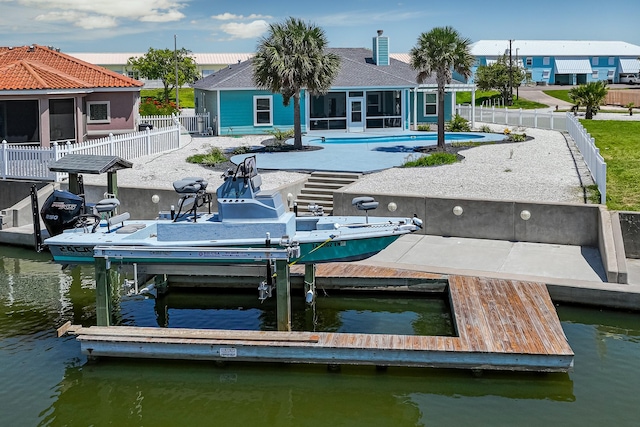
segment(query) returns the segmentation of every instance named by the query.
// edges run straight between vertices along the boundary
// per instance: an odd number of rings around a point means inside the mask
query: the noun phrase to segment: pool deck
[[[399,132],[395,130],[377,132],[353,133],[338,131],[309,132],[303,138],[303,146],[322,147],[318,149],[299,152],[277,153],[256,153],[257,163],[262,170],[317,171],[371,173],[394,167],[400,166],[412,157],[417,158],[422,154],[413,151],[413,147],[436,146],[436,140],[418,141],[420,137],[434,137],[437,132],[425,132],[411,131]],[[368,143],[356,140],[390,137],[395,136],[413,136],[417,138],[415,143],[410,143],[406,141],[392,142],[374,142]],[[480,135],[484,141],[498,141],[503,139],[504,135],[474,132],[473,135]],[[322,138],[330,139],[335,138],[353,140],[354,143],[343,142],[337,143],[323,143]],[[238,164],[250,154],[244,154],[231,157],[233,163]],[[357,159],[354,159],[354,151],[357,147]]]

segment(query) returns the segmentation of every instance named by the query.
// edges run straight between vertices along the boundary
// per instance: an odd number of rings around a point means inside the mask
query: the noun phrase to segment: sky
[[[553,39],[576,40],[615,40],[640,45],[640,0],[610,3],[593,0],[553,1],[460,0],[456,1],[329,0],[320,1],[296,0],[0,0],[0,46],[19,46],[37,44],[59,48],[64,52],[145,52],[151,47],[157,49],[174,48],[174,36],[178,48],[185,48],[194,53],[237,53],[254,52],[261,38],[267,34],[269,24],[281,22],[291,16],[315,24],[324,30],[331,47],[371,47],[371,40],[379,29],[388,37],[392,53],[406,53],[414,46],[419,35],[435,27],[451,26],[471,41],[492,39],[535,40]]]

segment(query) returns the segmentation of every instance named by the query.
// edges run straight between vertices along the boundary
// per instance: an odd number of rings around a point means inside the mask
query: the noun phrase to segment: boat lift
[[[111,326],[112,301],[111,297],[113,288],[110,271],[112,263],[143,265],[183,265],[187,264],[201,266],[207,265],[234,264],[268,264],[275,263],[276,279],[277,327],[279,331],[291,331],[291,308],[289,260],[300,256],[300,248],[296,245],[285,248],[236,248],[202,247],[198,248],[156,247],[152,248],[140,246],[95,246],[94,255],[96,286],[96,302],[97,326]],[[305,295],[314,294],[315,270],[315,265],[307,265],[305,273]],[[166,280],[166,274],[161,278],[156,274],[156,285],[160,284]]]

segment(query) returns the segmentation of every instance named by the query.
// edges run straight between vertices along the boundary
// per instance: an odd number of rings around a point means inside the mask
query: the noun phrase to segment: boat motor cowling
[[[84,212],[84,202],[83,198],[70,192],[66,191],[55,190],[46,200],[41,209],[40,214],[50,236],[54,236],[62,233],[65,229],[69,229],[74,227],[78,219]]]

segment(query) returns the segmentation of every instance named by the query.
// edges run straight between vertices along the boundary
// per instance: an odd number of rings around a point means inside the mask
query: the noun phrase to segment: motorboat
[[[131,220],[129,213],[114,214],[120,203],[116,198],[106,198],[94,204],[87,204],[81,196],[64,191],[55,191],[44,204],[40,213],[50,235],[43,243],[49,248],[55,262],[69,264],[94,262],[94,247],[142,247],[150,250],[214,248],[297,248],[295,257],[290,261],[305,264],[366,259],[382,250],[402,235],[417,231],[422,223],[419,218],[370,217],[368,213],[379,205],[372,197],[357,197],[352,201],[354,208],[364,211],[365,215],[344,216],[302,215],[289,211],[279,190],[261,190],[262,181],[257,169],[255,156],[245,158],[235,169],[230,169],[223,174],[224,183],[216,190],[217,212],[211,212],[213,194],[207,192],[208,181],[199,177],[189,177],[172,183],[179,197],[176,210],[161,212],[155,220]],[[185,259],[184,262],[197,262],[197,259]]]

